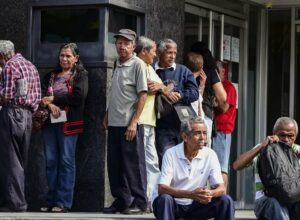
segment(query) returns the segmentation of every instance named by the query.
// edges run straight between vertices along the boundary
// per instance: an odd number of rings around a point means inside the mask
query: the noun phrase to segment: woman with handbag
[[[84,107],[88,89],[88,75],[79,58],[79,51],[76,43],[69,43],[62,46],[59,51],[59,60],[57,68],[53,71],[45,76],[42,85],[42,93],[44,96],[41,103],[50,110],[50,119],[46,125],[42,128],[42,135],[46,160],[46,173],[48,182],[47,205],[39,210],[45,212],[66,212],[71,209],[73,198],[73,193],[75,182],[75,153],[78,134],[83,132],[83,124],[84,126],[83,115]]]

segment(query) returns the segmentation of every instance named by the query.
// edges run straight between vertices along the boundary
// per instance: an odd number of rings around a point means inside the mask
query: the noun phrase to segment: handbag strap
[[[53,86],[54,84],[55,79],[56,75],[55,76],[54,72],[52,72],[49,80],[49,86]]]

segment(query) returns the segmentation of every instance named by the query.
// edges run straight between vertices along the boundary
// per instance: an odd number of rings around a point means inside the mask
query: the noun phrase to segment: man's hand
[[[125,133],[126,139],[127,141],[131,141],[135,138],[137,129],[137,123],[134,122],[130,122],[129,126],[128,126],[126,131]]]
[[[212,194],[211,190],[210,190],[205,187],[201,187],[203,188],[198,188],[192,191],[192,199],[202,204],[206,204],[210,203],[213,197],[212,198]]]
[[[148,79],[147,81],[148,87],[148,92],[155,93],[163,88],[163,84],[161,83],[156,82]]]
[[[59,117],[61,113],[59,112],[61,112],[59,107],[53,104],[48,104],[48,107],[52,114],[54,118],[58,118]]]
[[[275,143],[279,141],[279,139],[277,135],[271,135],[273,136],[268,136],[264,139],[262,143],[261,142],[262,149],[270,144]]]
[[[167,96],[168,98],[173,104],[179,102],[181,98],[181,97],[180,93],[176,92],[172,92]]]

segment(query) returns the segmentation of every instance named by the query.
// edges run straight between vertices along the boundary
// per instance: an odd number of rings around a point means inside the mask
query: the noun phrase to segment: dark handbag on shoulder
[[[155,107],[157,119],[159,119],[170,113],[174,108],[172,103],[166,96],[161,93],[160,93],[155,96]]]

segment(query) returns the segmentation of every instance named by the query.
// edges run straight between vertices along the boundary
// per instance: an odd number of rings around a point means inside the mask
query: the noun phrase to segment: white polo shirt
[[[170,186],[178,189],[187,190],[193,190],[199,187],[207,186],[207,183],[214,185],[218,184],[223,183],[223,179],[221,173],[220,163],[219,162],[216,154],[211,148],[205,147],[198,152],[197,156],[190,162],[185,156],[184,151],[184,147],[183,142],[165,151],[163,159],[161,173],[158,184],[162,184]],[[190,205],[193,201],[192,199],[182,198],[175,198],[176,203],[183,205]],[[154,199],[159,194],[156,190],[156,195],[152,195]]]

